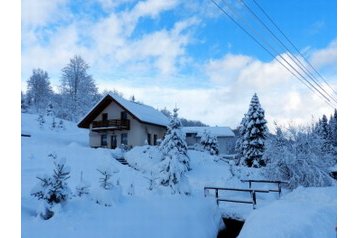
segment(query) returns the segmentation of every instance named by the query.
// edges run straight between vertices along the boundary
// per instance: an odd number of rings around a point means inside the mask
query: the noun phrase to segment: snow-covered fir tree
[[[243,156],[243,163],[249,167],[260,167],[265,165],[265,161],[262,159],[265,148],[265,141],[268,130],[266,125],[265,114],[260,104],[258,96],[255,93],[251,100],[248,112],[245,115],[245,117],[242,121],[240,127],[240,137],[237,144],[237,148],[240,150],[237,152]]]
[[[54,162],[55,168],[54,168],[52,176],[45,175],[37,177],[40,181],[31,192],[31,195],[37,198],[46,202],[46,206],[45,213],[40,215],[45,219],[49,219],[53,214],[52,208],[54,204],[58,204],[66,202],[70,198],[71,194],[71,190],[68,185],[67,181],[70,177],[70,167],[65,165],[65,159],[58,160],[60,161],[55,160]]]
[[[37,119],[38,122],[41,129],[42,129],[46,121],[45,120],[44,115],[40,113]]]
[[[112,181],[111,182],[114,173],[116,172],[110,167],[104,167],[96,170],[101,174],[101,176],[99,180],[100,185],[93,193],[93,197],[96,203],[101,205],[108,206],[106,207],[111,206],[120,201],[122,196],[122,189],[118,179],[115,185]]]
[[[100,186],[101,187],[106,190],[108,190],[112,189],[114,185],[112,183],[110,180],[112,176],[112,172],[110,170],[106,169],[97,169],[97,171],[103,176],[99,178]]]
[[[334,114],[330,117],[329,124],[329,132],[330,130],[329,136],[329,140],[333,149],[333,151],[332,151],[335,156],[337,156],[337,111],[335,108]]]
[[[57,123],[57,128],[62,129],[64,130],[65,128],[64,123],[62,119],[61,118],[58,124]]]
[[[204,130],[203,134],[200,140],[200,143],[203,149],[207,151],[212,155],[218,155],[219,152],[218,145],[217,137],[211,134],[210,131],[206,130]]]
[[[131,183],[128,189],[127,194],[131,196],[135,195],[135,188],[133,183]]]
[[[54,107],[53,109],[53,104],[50,102],[49,102],[46,109],[46,116],[50,117],[54,117],[54,109],[53,111]]]
[[[173,193],[188,193],[188,191],[183,191],[183,186],[180,185],[181,182],[185,183],[185,174],[190,168],[189,158],[187,154],[187,146],[184,134],[181,129],[182,127],[181,123],[178,117],[178,110],[176,107],[173,111],[173,116],[171,119],[165,136],[159,147],[163,155],[162,160],[160,164],[160,169],[159,176],[160,184],[171,187]]]
[[[240,123],[239,127],[237,128],[238,134],[238,138],[235,144],[235,151],[237,155],[235,156],[237,157],[235,163],[237,165],[239,165],[240,161],[240,160],[244,158],[244,153],[243,155],[244,150],[243,147],[244,137],[246,132],[245,128],[246,118],[246,114],[245,114]]]
[[[76,196],[80,197],[89,195],[89,191],[90,185],[88,182],[83,179],[83,172],[81,171],[80,183],[76,186]]]

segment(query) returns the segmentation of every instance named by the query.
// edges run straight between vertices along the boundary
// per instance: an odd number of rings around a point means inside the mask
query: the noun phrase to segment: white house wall
[[[144,145],[147,138],[147,134],[150,133],[152,138],[152,144],[153,142],[153,135],[156,134],[158,139],[162,139],[166,131],[166,128],[139,122],[138,120],[134,118],[127,112],[127,117],[130,121],[130,130],[113,130],[115,131],[108,130],[104,132],[97,132],[90,130],[89,138],[89,142],[91,147],[101,147],[101,135],[107,134],[107,143],[110,148],[110,143],[111,135],[117,135],[117,146],[121,146],[121,134],[126,133],[128,134],[128,146],[132,147]],[[117,104],[113,102],[111,102],[95,119],[94,121],[101,121],[103,112],[108,114],[108,120],[119,119],[121,118],[121,112],[125,110]]]

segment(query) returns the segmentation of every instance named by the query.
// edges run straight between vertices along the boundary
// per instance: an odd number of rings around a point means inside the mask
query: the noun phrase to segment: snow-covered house
[[[217,127],[183,127],[184,134],[185,132],[187,145],[190,147],[200,143],[200,140],[206,130],[208,132],[212,135],[217,137],[218,144],[219,150],[219,154],[229,154],[233,147],[235,140],[235,135],[233,131],[228,127],[219,127],[215,126]]]
[[[108,94],[99,101],[78,124],[78,128],[89,128],[89,145],[92,147],[96,147],[115,148],[121,145],[124,145],[129,147],[145,145],[147,143],[151,145],[157,144],[158,140],[164,137],[169,120],[164,114],[150,106],[127,100],[121,97],[110,94]]]

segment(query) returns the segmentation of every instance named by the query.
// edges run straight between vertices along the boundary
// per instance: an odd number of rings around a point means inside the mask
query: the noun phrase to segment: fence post
[[[256,207],[256,195],[255,191],[250,192],[252,193],[253,205],[253,209],[257,208]]]
[[[281,183],[279,181],[278,184],[279,197],[280,199],[281,191]]]

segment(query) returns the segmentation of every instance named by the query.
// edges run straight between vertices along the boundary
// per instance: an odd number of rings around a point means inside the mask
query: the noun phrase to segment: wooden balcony
[[[109,129],[126,130],[130,130],[130,121],[127,119],[113,119],[115,120],[97,121],[93,121],[92,124],[92,129],[95,130]]]

